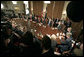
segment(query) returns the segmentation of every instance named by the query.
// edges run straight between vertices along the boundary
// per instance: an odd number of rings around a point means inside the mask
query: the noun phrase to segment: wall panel
[[[41,15],[41,14],[43,10],[43,1],[33,1],[33,13],[36,15]]]
[[[64,5],[64,2],[66,1],[55,1],[55,8],[54,6],[53,17],[55,18],[59,18],[60,19],[61,18]],[[52,17],[52,10],[54,2],[54,1],[51,1],[51,5],[50,3],[47,7],[47,16]]]

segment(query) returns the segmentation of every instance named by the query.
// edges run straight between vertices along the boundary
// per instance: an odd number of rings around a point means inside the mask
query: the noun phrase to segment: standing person
[[[50,26],[51,20],[49,17],[48,25]]]
[[[41,23],[41,19],[42,18],[38,17],[38,23]]]
[[[49,18],[46,18],[45,20],[46,26],[48,24]]]
[[[28,19],[32,21],[32,15],[30,14]]]
[[[51,48],[51,41],[49,37],[48,36],[44,36],[42,39],[42,56],[53,56],[54,54],[54,52]]]
[[[67,33],[66,36],[66,44],[68,45],[69,49],[71,49],[73,37],[72,39],[71,34]]]
[[[51,47],[54,51],[55,49],[57,44],[56,37],[57,36],[53,35],[51,37]]]

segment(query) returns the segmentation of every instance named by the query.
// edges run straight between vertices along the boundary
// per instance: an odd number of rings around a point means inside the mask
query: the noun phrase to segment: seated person
[[[71,49],[73,37],[72,39],[71,34],[67,33],[69,34],[66,34],[66,43],[69,47],[69,49]]]
[[[32,21],[32,14],[30,14],[28,19]]]
[[[15,32],[12,33],[17,33],[18,35],[22,37],[22,36],[24,32],[23,32],[17,28],[19,27],[17,25],[14,29],[14,27],[11,29]]]
[[[51,19],[48,20],[48,25],[50,26]]]
[[[34,21],[35,17],[32,13],[32,21]]]
[[[61,21],[59,21],[57,27],[60,31],[62,27],[61,25]]]
[[[48,24],[51,28],[53,24],[53,20],[49,19]]]
[[[41,20],[41,24],[42,22],[44,26],[45,24],[45,19],[43,17]]]
[[[53,56],[54,55],[54,51],[52,51],[51,46],[51,41],[49,37],[48,36],[44,36],[42,39],[42,56]]]
[[[36,23],[41,23],[41,19],[42,18],[38,17],[38,22]]]
[[[65,45],[61,44],[63,45],[57,45],[57,46],[59,49],[59,53],[61,53],[61,55],[64,51],[68,51],[69,49],[68,45],[64,44]]]
[[[70,20],[66,21],[65,24],[66,28],[69,27],[71,27],[71,23],[72,24]]]
[[[29,31],[27,31],[23,36],[23,38],[21,40],[20,45],[22,48],[21,56],[35,56],[36,55],[37,56],[41,54],[39,53],[41,53],[39,49],[41,48],[38,47],[39,45],[33,42],[33,34]]]
[[[69,35],[70,33],[72,38],[73,35],[72,28],[70,27],[68,27],[66,31],[65,29],[65,34],[69,33]]]
[[[64,42],[63,41],[61,45],[58,45],[58,48],[60,48],[60,53],[65,53],[63,52],[68,51],[72,49],[72,38],[70,38],[70,34],[67,34],[66,36],[67,40],[66,38]]]
[[[56,27],[58,26],[58,22],[60,21],[58,18],[54,20],[54,22],[53,26]]]
[[[38,20],[38,18],[39,17],[35,16],[34,20],[37,24]]]
[[[61,20],[62,24],[65,24],[66,20],[64,18],[62,19]]]
[[[66,44],[65,38],[66,37],[62,35],[61,38],[60,42],[61,40],[61,44]]]

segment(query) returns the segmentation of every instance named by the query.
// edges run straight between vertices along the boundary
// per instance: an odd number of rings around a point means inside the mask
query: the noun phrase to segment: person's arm
[[[11,32],[19,38],[21,38],[21,36],[14,32]]]

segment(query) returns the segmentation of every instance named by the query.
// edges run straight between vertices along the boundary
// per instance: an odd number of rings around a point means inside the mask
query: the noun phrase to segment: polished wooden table
[[[44,26],[43,24],[34,22],[35,21],[30,21],[31,25],[30,26],[31,31],[37,38],[41,40],[43,37],[42,36],[44,36],[47,34],[51,35],[54,34],[56,35],[58,33],[64,33],[60,30],[56,29],[52,29],[50,26],[46,25]],[[26,26],[27,29],[28,21],[29,20],[21,19],[13,19],[10,21],[15,21],[16,24],[21,24],[22,26]],[[60,39],[58,37],[56,40],[58,44],[61,44]],[[43,35],[41,36],[39,35]]]

